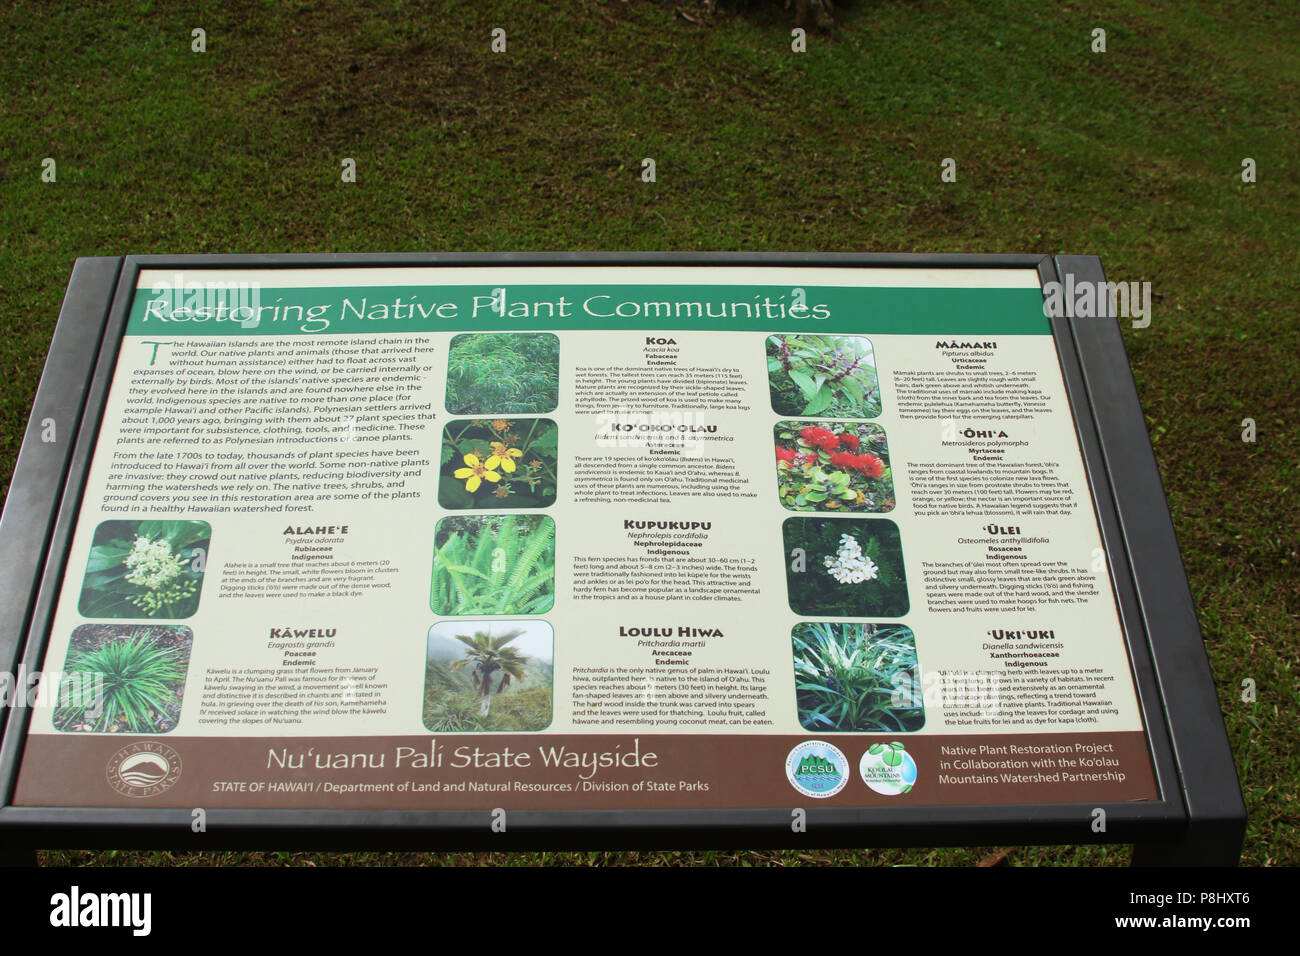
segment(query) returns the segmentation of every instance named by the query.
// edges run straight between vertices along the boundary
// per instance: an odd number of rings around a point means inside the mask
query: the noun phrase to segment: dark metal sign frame
[[[969,807],[807,808],[807,832],[792,834],[789,806],[758,810],[511,810],[507,833],[493,832],[488,811],[209,809],[204,833],[193,833],[191,810],[169,808],[28,807],[11,804],[31,711],[11,706],[0,717],[0,844],[7,849],[49,846],[202,849],[261,846],[328,848],[583,848],[980,845],[1012,843],[1135,844],[1135,863],[1235,864],[1245,832],[1245,810],[1201,634],[1117,320],[1066,315],[1050,321],[1118,604],[1161,800],[1105,805],[1105,832],[1094,832],[1092,804],[1048,804]],[[1101,261],[1093,256],[773,253],[439,253],[95,257],[76,261],[0,523],[0,665],[12,675],[40,669],[89,466],[140,269],[637,265],[680,266],[959,268],[1033,268],[1043,282],[1104,283]],[[51,419],[62,439],[44,442],[41,433]]]

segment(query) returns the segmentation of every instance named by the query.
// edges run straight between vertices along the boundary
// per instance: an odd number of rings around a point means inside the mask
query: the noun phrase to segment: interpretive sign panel
[[[567,262],[257,263],[127,261],[101,353],[64,511],[62,566],[46,578],[46,614],[34,608],[27,661],[45,677],[22,736],[5,742],[16,771],[11,808],[476,811],[486,815],[554,811],[683,811],[668,823],[690,828],[692,811],[772,810],[851,810],[855,826],[951,807],[1064,807],[1151,806],[1162,821],[1185,822],[1158,765],[1169,757],[1143,637],[1135,653],[1132,591],[1092,421],[1065,321],[1044,315],[1050,259],[1001,264],[625,261],[569,258]],[[1104,834],[1078,809],[1078,843]]]

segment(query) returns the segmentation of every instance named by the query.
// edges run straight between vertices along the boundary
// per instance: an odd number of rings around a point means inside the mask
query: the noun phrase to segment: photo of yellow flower
[[[477,491],[483,481],[498,482],[502,479],[500,475],[495,469],[502,463],[498,456],[494,454],[482,463],[474,453],[464,455],[464,466],[455,470],[452,475],[459,480],[465,480],[465,490],[471,493]],[[512,462],[509,470],[513,470]]]
[[[502,470],[511,473],[517,469],[514,459],[522,457],[523,453],[521,449],[507,447],[506,443],[493,441],[490,445],[494,458],[498,460]]]
[[[556,499],[558,428],[553,420],[542,418],[527,419],[455,420],[444,426],[439,479],[439,504],[446,509],[505,508],[545,508]],[[527,468],[519,467],[527,454]]]

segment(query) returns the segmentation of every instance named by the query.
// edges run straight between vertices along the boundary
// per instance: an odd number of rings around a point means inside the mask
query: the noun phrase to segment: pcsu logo
[[[815,798],[827,798],[839,793],[849,781],[849,764],[844,754],[832,744],[822,741],[805,741],[790,751],[785,762],[786,775],[791,785],[803,795]]]

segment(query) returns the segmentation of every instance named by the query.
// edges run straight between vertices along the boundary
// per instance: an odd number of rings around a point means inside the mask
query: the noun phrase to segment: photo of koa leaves
[[[114,520],[101,523],[95,530],[78,605],[79,614],[89,618],[138,618],[181,619],[191,616],[198,608],[211,533],[210,524],[200,521]]]
[[[874,418],[881,413],[880,393],[872,346],[865,337],[809,334],[777,334],[769,337],[766,343],[767,365],[772,408],[779,415],[804,417],[818,415],[830,418]]]
[[[439,505],[448,510],[549,507],[557,498],[558,427],[553,420],[542,418],[453,420],[444,427],[441,450],[438,492]]]
[[[812,617],[901,617],[909,611],[909,603],[899,530],[893,521],[881,518],[815,518],[793,517],[784,521],[783,530],[789,605],[797,615]]]
[[[799,723],[807,730],[837,732],[913,732],[921,729],[925,721],[923,703],[917,689],[917,660],[914,634],[907,626],[899,625],[818,622],[796,624],[792,631],[795,688]]]
[[[785,421],[775,425],[775,447],[778,494],[783,507],[793,511],[888,512],[895,508],[895,495],[886,437],[883,428],[874,424]]]
[[[183,626],[113,625],[90,624],[73,630],[63,668],[53,722],[56,729],[65,732],[156,734],[172,731],[179,720],[193,637],[191,630]]]
[[[500,732],[533,732],[547,729],[553,718],[553,633],[546,621],[472,621],[436,624],[428,632],[423,720],[430,733]]]
[[[435,534],[430,605],[438,615],[527,615],[548,613],[555,601],[555,522],[547,515],[476,515],[447,517],[439,521]]]
[[[455,415],[502,415],[552,412],[557,408],[559,388],[559,338],[552,333],[469,333],[454,336],[449,347],[446,394],[446,406],[449,413]]]

